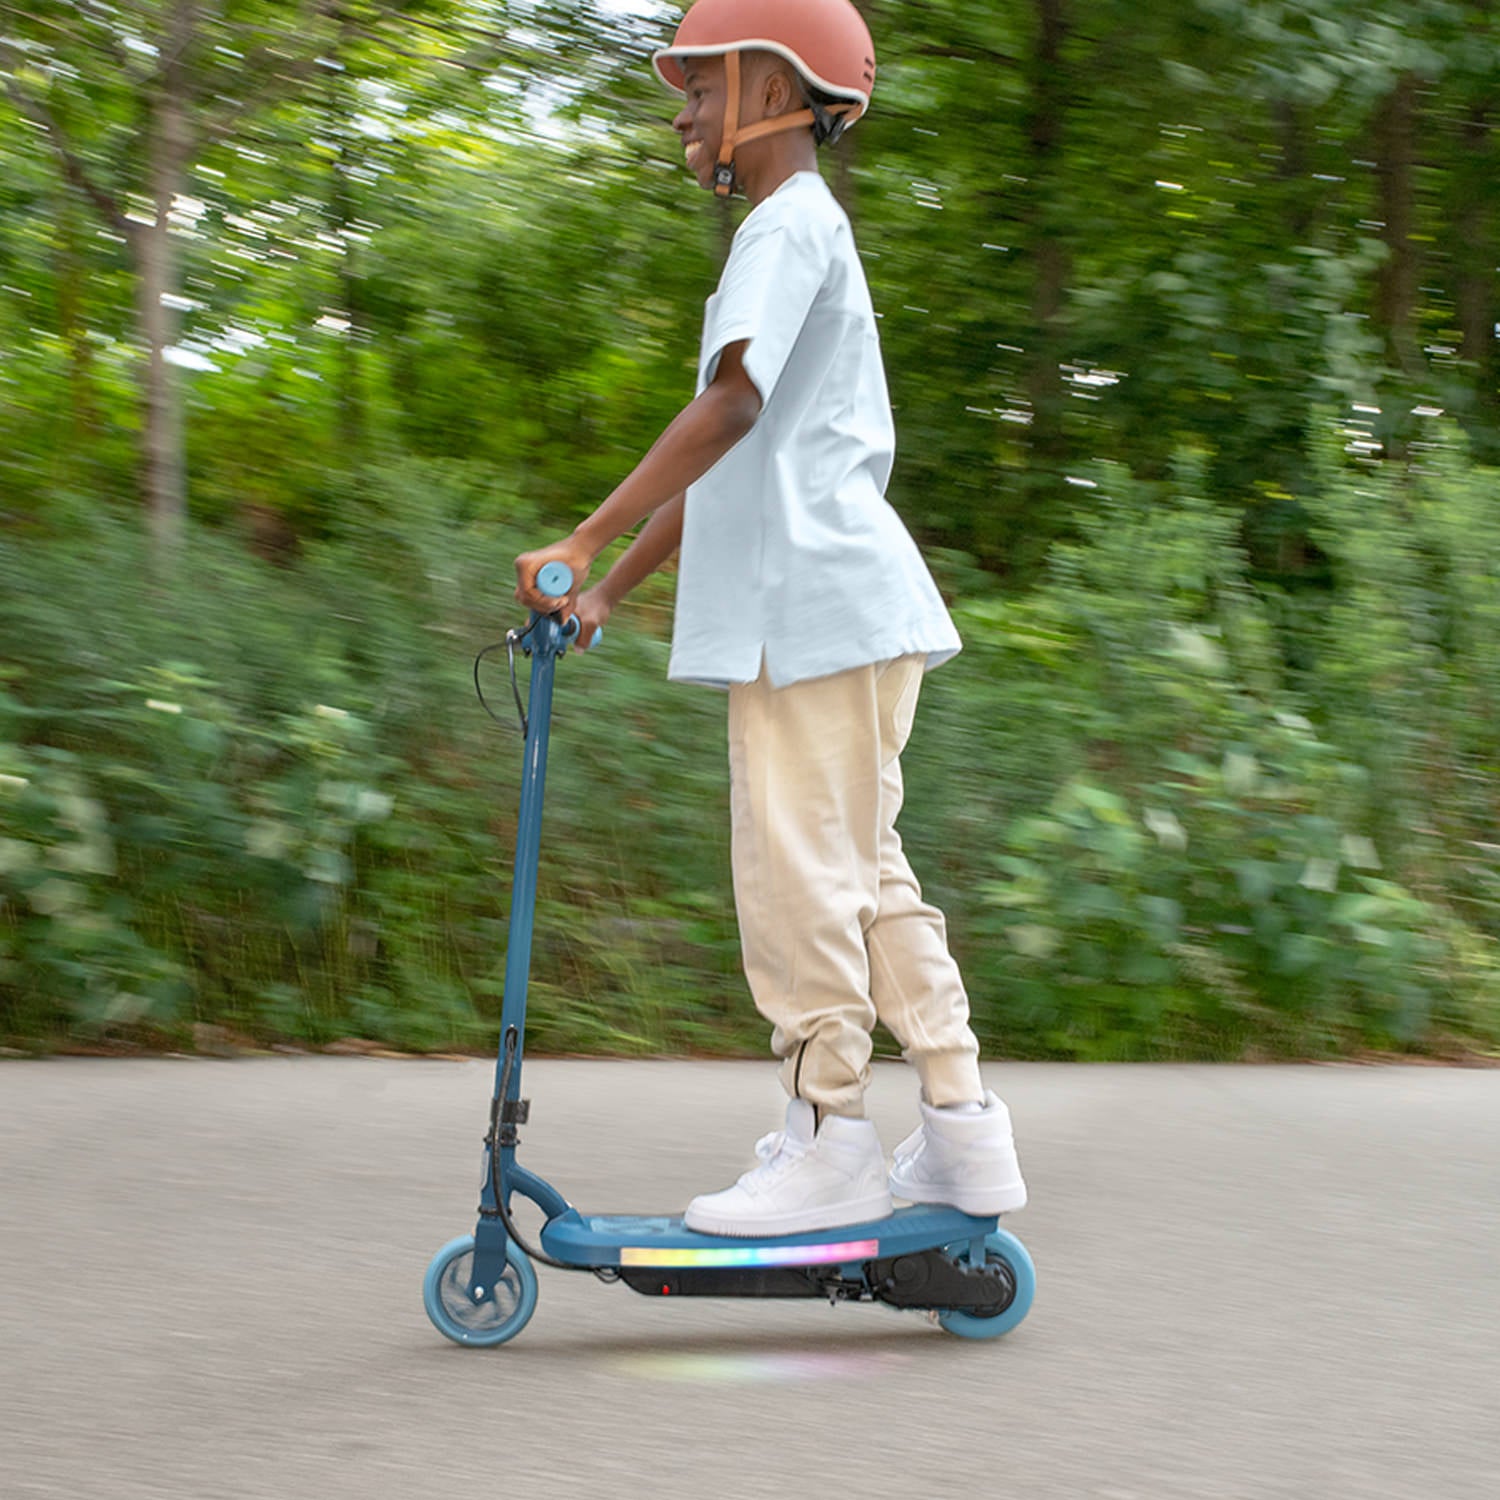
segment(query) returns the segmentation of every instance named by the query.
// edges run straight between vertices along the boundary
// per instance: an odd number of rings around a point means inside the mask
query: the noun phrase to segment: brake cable
[[[519,629],[513,628],[508,631],[504,640],[483,648],[476,656],[474,664],[474,680],[477,696],[486,713],[498,723],[506,725],[507,721],[493,711],[484,695],[480,679],[480,665],[488,655],[504,647],[507,651],[510,679],[521,733],[524,738],[529,731],[529,719],[520,695],[515,662],[515,649],[525,632]]]

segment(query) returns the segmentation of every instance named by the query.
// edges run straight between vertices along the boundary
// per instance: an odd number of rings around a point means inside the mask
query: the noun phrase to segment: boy
[[[873,42],[851,0],[697,0],[654,66],[685,101],[673,123],[699,186],[751,201],[704,322],[697,394],[620,486],[567,540],[517,559],[518,600],[535,609],[559,607],[534,589],[537,570],[551,559],[568,563],[578,584],[563,608],[579,615],[584,646],[623,596],[681,547],[670,677],[728,689],[734,886],[747,982],[772,1031],[789,1099],[785,1128],[757,1143],[759,1163],[727,1190],[694,1198],[684,1219],[697,1232],[749,1236],[801,1233],[885,1216],[892,1194],[985,1215],[1020,1208],[1026,1200],[1006,1106],[982,1085],[964,987],[947,947],[943,915],[923,901],[893,825],[903,797],[900,767],[923,671],[954,656],[961,644],[916,547],[884,496],[895,444],[874,313],[847,219],[817,172],[816,149],[865,112],[874,80]],[[876,1018],[894,1034],[922,1081],[921,1126],[897,1149],[890,1173],[863,1103]],[[648,515],[647,525],[598,586],[577,595],[597,553]]]

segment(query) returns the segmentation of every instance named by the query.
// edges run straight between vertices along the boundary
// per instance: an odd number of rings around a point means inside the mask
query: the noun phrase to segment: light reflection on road
[[[776,1384],[811,1381],[865,1379],[885,1375],[910,1362],[911,1356],[893,1351],[859,1352],[830,1350],[798,1352],[745,1352],[724,1354],[659,1352],[621,1356],[610,1363],[617,1373],[665,1382],[700,1384]]]

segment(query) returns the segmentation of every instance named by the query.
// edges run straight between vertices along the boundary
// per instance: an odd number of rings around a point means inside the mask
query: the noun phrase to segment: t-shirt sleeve
[[[782,218],[759,224],[748,220],[735,239],[716,294],[710,303],[704,329],[702,379],[705,386],[712,381],[723,348],[740,340],[749,340],[743,366],[758,390],[763,404],[768,403],[829,270],[832,256],[831,240],[819,225]]]

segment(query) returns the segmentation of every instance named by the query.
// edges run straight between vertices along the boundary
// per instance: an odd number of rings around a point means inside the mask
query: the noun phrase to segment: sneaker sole
[[[861,1199],[750,1221],[729,1219],[709,1214],[695,1214],[690,1208],[684,1216],[684,1226],[693,1232],[724,1237],[747,1238],[772,1237],[838,1228],[888,1217],[895,1211],[890,1192],[884,1191]]]
[[[985,1217],[1018,1211],[1027,1204],[1027,1191],[1023,1181],[997,1188],[984,1188],[971,1185],[951,1190],[938,1185],[899,1180],[893,1171],[889,1183],[891,1195],[913,1203],[949,1206],[976,1217]]]

